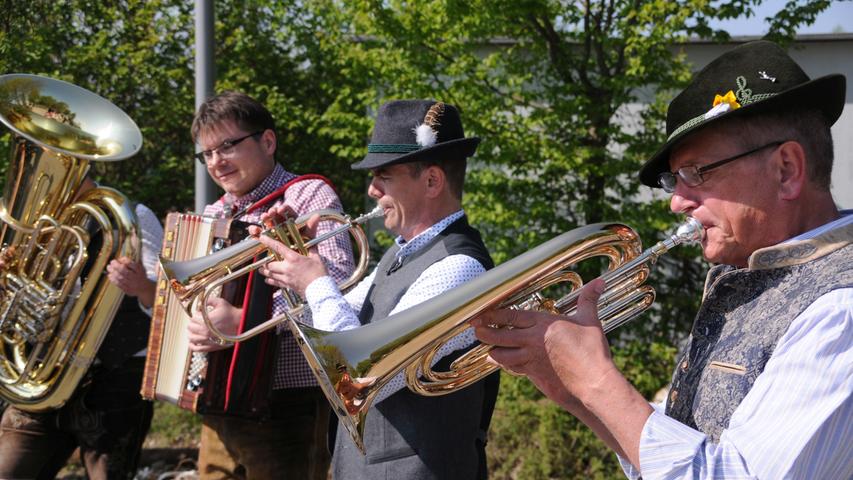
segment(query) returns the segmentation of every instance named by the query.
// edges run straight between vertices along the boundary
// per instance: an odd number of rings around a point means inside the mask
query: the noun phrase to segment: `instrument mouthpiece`
[[[381,207],[377,205],[374,209],[367,213],[360,216],[354,220],[354,223],[360,224],[372,219],[382,217],[384,216],[384,211]]]
[[[677,238],[686,243],[700,243],[704,238],[705,232],[701,222],[692,217],[689,217],[684,223],[679,226],[675,234]]]

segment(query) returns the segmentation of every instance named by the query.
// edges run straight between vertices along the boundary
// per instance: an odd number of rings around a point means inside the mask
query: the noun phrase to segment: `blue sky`
[[[800,34],[831,33],[837,30],[853,34],[853,0],[833,1],[830,7],[819,15],[813,24],[798,31]],[[748,18],[718,22],[717,27],[726,29],[731,35],[762,35],[767,32],[768,27],[763,18],[773,15],[786,5],[787,0],[766,0],[758,7],[754,8],[754,15]]]

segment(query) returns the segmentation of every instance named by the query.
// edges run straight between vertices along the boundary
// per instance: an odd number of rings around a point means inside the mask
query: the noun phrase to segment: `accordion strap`
[[[243,332],[251,321],[250,315],[258,315],[260,310],[268,316],[272,310],[272,304],[271,299],[273,291],[266,287],[265,282],[255,286],[255,270],[249,273],[245,290],[241,318],[238,331]],[[241,344],[239,341],[234,347],[231,361],[226,382],[224,410],[228,412],[231,401],[231,394],[238,382],[243,387],[248,387],[248,391],[254,391],[261,376],[256,368],[252,368],[252,377],[250,385],[245,385],[245,371],[241,372],[238,370],[245,370],[244,362],[239,359]],[[315,174],[305,174],[297,177],[287,182],[273,192],[252,204],[242,211],[235,214],[233,218],[238,218],[268,204],[284,195],[288,188],[299,182],[309,180],[321,180],[335,190],[334,186],[329,179],[321,175]],[[263,343],[251,346],[262,351],[267,350],[266,343],[271,340],[270,335],[263,334],[257,339]],[[270,297],[262,300],[259,296],[265,293]],[[263,364],[265,359],[256,359]],[[237,391],[243,391],[242,387]]]
[[[271,202],[282,196],[289,187],[299,182],[309,180],[320,180],[324,182],[332,188],[337,194],[337,191],[333,183],[327,178],[318,174],[306,174],[297,177],[287,182],[274,191],[235,214],[232,218],[238,218],[266,205]]]

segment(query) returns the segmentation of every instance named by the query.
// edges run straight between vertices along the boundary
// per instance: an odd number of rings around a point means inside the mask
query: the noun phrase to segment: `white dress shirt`
[[[376,273],[376,268],[345,295],[341,294],[334,281],[328,276],[317,279],[306,288],[306,299],[312,311],[314,327],[322,330],[333,331],[347,330],[361,326],[358,315],[369,291]],[[407,290],[390,314],[392,315],[425,301],[466,282],[485,272],[485,268],[475,259],[466,255],[450,255],[428,267]],[[397,258],[403,258],[412,254],[425,246],[438,234],[465,214],[460,210],[438,222],[408,242],[398,236],[395,240],[400,249],[397,253]],[[434,363],[443,357],[455,351],[472,345],[476,339],[473,333],[473,329],[469,328],[446,343],[435,356]],[[404,376],[402,372],[393,378],[382,389],[375,400],[377,403],[406,386]]]
[[[820,297],[793,320],[752,388],[732,414],[728,428],[722,433],[719,443],[711,443],[704,434],[664,415],[662,405],[657,405],[645,424],[640,438],[640,473],[620,457],[624,471],[630,478],[657,479],[753,478],[768,479],[853,479],[853,364],[853,287],[833,290]],[[788,241],[811,239],[826,231],[853,223],[853,213],[841,218]]]
[[[145,270],[146,276],[150,281],[156,283],[157,279],[157,271],[159,264],[159,255],[161,250],[164,233],[163,227],[157,217],[148,207],[141,203],[136,203],[135,212],[139,221],[140,239],[140,261]],[[142,303],[138,301],[139,308],[151,318],[153,307],[145,307]],[[145,348],[135,354],[136,357],[142,357],[146,356],[147,348]]]

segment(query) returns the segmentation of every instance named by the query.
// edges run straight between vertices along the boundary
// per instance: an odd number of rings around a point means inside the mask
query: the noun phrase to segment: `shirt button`
[[[676,390],[672,390],[670,393],[669,398],[670,396],[670,403],[675,403],[677,399],[678,395],[678,391]]]
[[[684,361],[683,361],[680,367],[683,372],[685,372],[689,369],[688,368],[689,365],[687,360],[686,360]]]

